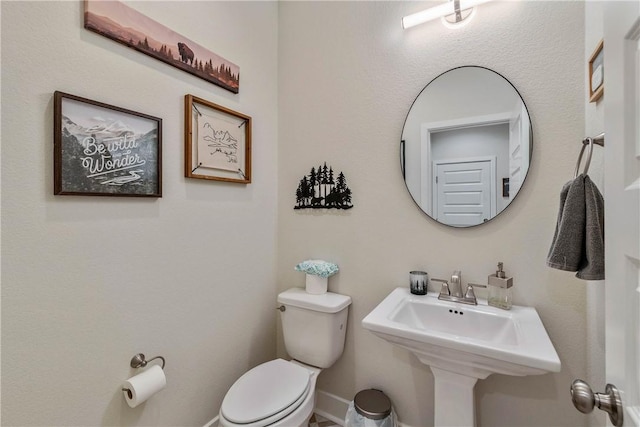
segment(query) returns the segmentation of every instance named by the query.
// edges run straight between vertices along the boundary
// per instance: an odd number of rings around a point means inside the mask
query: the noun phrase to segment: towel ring
[[[589,149],[585,165],[583,172],[585,174],[587,173],[589,168],[592,156],[593,148],[593,139],[587,136],[583,142],[576,166],[574,174],[574,180],[578,176],[581,163],[584,152],[588,145]]]
[[[588,146],[589,150],[587,156],[583,173],[587,174],[590,164],[592,157],[593,149],[593,145],[596,144],[604,147],[604,133],[593,138],[591,137],[586,137],[582,142],[582,147],[579,155],[574,174],[574,179],[578,177],[581,162],[585,150]]]

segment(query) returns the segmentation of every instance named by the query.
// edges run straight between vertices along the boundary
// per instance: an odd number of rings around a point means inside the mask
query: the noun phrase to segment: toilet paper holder
[[[130,364],[131,368],[137,369],[138,368],[146,367],[148,363],[159,358],[162,362],[161,369],[165,370],[164,369],[165,365],[165,359],[161,356],[157,356],[150,359],[146,360],[144,353],[138,353],[131,358]],[[127,393],[128,396],[131,400],[132,396],[132,392],[127,388],[122,388],[122,391]]]
[[[157,356],[152,358],[148,360],[145,359],[145,355],[143,353],[139,353],[135,355],[134,355],[130,362],[130,366],[135,369],[139,368],[144,367],[150,362],[154,360],[159,359],[163,362],[161,367],[164,371],[165,363],[165,358],[161,356]]]

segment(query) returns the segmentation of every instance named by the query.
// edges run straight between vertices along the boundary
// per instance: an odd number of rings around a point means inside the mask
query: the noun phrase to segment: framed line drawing
[[[251,133],[252,121],[251,117],[192,95],[185,95],[185,177],[247,184],[251,183]]]
[[[54,94],[54,195],[162,197],[162,119],[145,114],[57,91]]]
[[[604,63],[603,40],[600,40],[589,60],[588,67],[589,65],[589,102],[597,102],[602,97],[604,90]]]

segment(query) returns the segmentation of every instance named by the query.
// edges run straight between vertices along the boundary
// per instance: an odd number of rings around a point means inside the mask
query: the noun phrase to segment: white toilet
[[[343,352],[345,339],[348,308],[351,302],[351,297],[329,292],[318,295],[310,294],[300,288],[293,288],[279,294],[277,300],[280,305],[280,310],[285,346],[293,360],[276,359],[259,365],[242,375],[232,386],[227,393],[221,405],[219,416],[219,426],[230,427],[242,426],[247,427],[291,427],[306,426],[313,412],[315,401],[315,387],[317,377],[322,370],[333,365]]]

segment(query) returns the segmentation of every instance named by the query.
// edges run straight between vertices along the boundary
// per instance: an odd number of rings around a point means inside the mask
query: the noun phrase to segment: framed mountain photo
[[[57,91],[54,94],[54,195],[63,195],[162,197],[162,119],[145,114]]]

